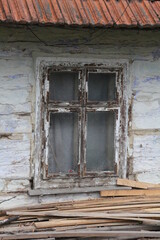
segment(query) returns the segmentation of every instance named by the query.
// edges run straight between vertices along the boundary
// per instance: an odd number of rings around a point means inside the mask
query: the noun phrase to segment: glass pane
[[[90,112],[86,114],[88,115],[87,127],[87,150],[86,157],[87,165],[86,163],[87,171],[113,171],[114,169],[114,118],[114,112]]]
[[[49,146],[48,167],[48,172],[51,173],[73,173],[77,171],[78,149],[78,114],[76,113],[51,113],[50,116],[49,142]]]
[[[116,74],[114,73],[89,73],[88,88],[88,100],[91,101],[108,101],[115,100],[115,86]]]
[[[50,100],[57,101],[69,102],[70,101],[78,100],[78,73],[76,72],[55,72],[51,73],[49,78],[50,82],[49,97]]]

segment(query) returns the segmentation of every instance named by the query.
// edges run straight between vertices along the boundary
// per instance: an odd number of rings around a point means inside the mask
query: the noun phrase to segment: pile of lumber
[[[89,239],[89,238],[106,239],[160,239],[160,185],[153,185],[122,179],[118,179],[117,184],[118,186],[122,185],[122,189],[114,190],[105,190],[100,192],[101,197],[97,199],[64,202],[36,205],[35,206],[13,209],[0,212],[0,239],[6,240],[11,239],[34,239],[75,238],[82,238]],[[127,186],[131,189],[123,189],[123,186]]]

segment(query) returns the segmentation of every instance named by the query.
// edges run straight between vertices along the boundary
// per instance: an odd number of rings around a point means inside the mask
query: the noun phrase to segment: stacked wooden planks
[[[149,185],[128,180],[118,179],[117,184],[118,186],[122,185],[122,189],[101,191],[101,198],[95,199],[76,201],[72,201],[46,204],[5,211],[1,211],[0,216],[0,239],[6,240],[7,239],[41,239],[66,238],[84,238],[88,239],[93,237],[99,239],[103,238],[107,239],[111,238],[118,239],[145,239],[149,238],[160,239],[160,192],[159,185]],[[129,186],[135,188],[130,190],[123,189],[123,186]]]

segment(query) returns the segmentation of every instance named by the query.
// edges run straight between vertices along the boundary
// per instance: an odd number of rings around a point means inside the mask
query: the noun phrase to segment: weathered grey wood
[[[1,227],[0,230],[0,234],[9,233],[7,234],[11,233],[22,232],[28,233],[26,232],[33,232],[35,231],[35,227],[33,225],[31,226],[17,226],[19,227],[15,226],[6,226],[8,227],[4,226],[6,227]]]
[[[0,238],[1,240],[22,239],[38,239],[43,238],[58,237],[56,238],[63,237],[136,237],[158,237],[156,238],[160,237],[160,232],[152,231],[154,232],[142,231],[143,232],[137,231],[78,231],[69,231],[67,232],[54,232],[36,233],[31,233],[21,234],[23,233],[18,234],[8,235],[9,234],[1,235]]]
[[[151,226],[145,225],[143,226],[138,223],[133,223],[133,222],[129,224],[124,222],[119,223],[117,222],[118,223],[113,223],[110,225],[107,224],[109,223],[103,224],[97,224],[81,226],[77,226],[63,227],[56,227],[55,230],[58,231],[62,231],[83,230],[87,228],[87,229],[91,231],[92,230],[94,231],[96,227],[96,231],[113,231],[113,230],[117,231],[122,230],[126,231],[131,230],[146,230],[150,231],[150,230],[154,231],[158,231],[159,230],[159,226]]]

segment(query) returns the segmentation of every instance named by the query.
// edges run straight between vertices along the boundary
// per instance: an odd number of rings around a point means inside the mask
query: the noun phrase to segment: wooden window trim
[[[36,123],[35,146],[35,157],[33,162],[34,166],[33,177],[34,175],[34,180],[33,191],[37,189],[47,189],[52,189],[52,194],[56,188],[63,189],[70,188],[70,192],[77,187],[84,190],[85,192],[85,188],[89,189],[93,187],[97,188],[101,186],[106,187],[115,184],[117,176],[121,177],[126,175],[126,147],[125,139],[127,139],[127,102],[126,97],[123,93],[123,91],[126,91],[127,85],[127,80],[128,62],[124,61],[120,61],[118,62],[110,60],[105,60],[103,64],[101,64],[99,59],[99,64],[92,64],[92,67],[89,60],[88,61],[84,60],[79,61],[74,59],[74,62],[62,58],[59,62],[56,58],[49,61],[40,57],[37,63],[37,78],[38,78],[36,90]],[[45,160],[44,162],[43,153],[46,145],[45,130],[48,128],[46,119],[48,118],[43,105],[44,95],[47,101],[47,95],[45,95],[46,86],[48,84],[46,80],[48,76],[48,71],[53,68],[57,68],[60,66],[64,69],[75,68],[81,70],[84,68],[88,68],[94,70],[95,68],[100,69],[104,69],[108,70],[112,72],[116,70],[119,72],[119,79],[120,83],[117,87],[119,93],[120,107],[121,108],[117,109],[117,104],[118,103],[114,102],[113,106],[119,113],[120,118],[118,122],[116,133],[117,133],[120,139],[116,146],[117,149],[116,154],[116,163],[115,168],[117,171],[117,173],[109,173],[105,176],[102,174],[96,176],[88,175],[81,178],[80,180],[77,176],[73,177],[63,177],[49,178],[45,176],[47,167]],[[108,105],[102,106],[107,109],[110,105],[108,102]],[[98,103],[94,107],[101,107]],[[61,103],[58,107],[62,107]],[[123,143],[121,140],[123,137]]]

